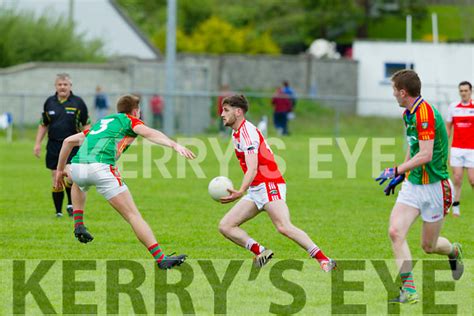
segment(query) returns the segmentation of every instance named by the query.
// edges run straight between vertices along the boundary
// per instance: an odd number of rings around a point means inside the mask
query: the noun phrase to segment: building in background
[[[50,16],[55,19],[62,17],[68,19],[71,13],[75,26],[75,31],[84,35],[85,39],[89,40],[94,39],[101,39],[104,44],[104,53],[109,56],[128,56],[143,59],[155,59],[160,57],[160,53],[148,40],[131,20],[124,14],[113,0],[96,0],[90,1],[76,0],[0,0],[0,9],[13,8],[20,11],[27,10],[34,13],[37,16],[45,15]]]
[[[400,116],[403,110],[398,107],[392,96],[392,90],[390,78],[392,74],[398,70],[407,68],[414,69],[420,76],[422,83],[422,94],[428,102],[439,109],[445,116],[448,104],[459,98],[457,86],[462,80],[474,81],[474,44],[459,44],[416,42],[409,44],[402,42],[389,42],[355,41],[353,48],[354,59],[358,61],[358,89],[357,114],[365,116]]]

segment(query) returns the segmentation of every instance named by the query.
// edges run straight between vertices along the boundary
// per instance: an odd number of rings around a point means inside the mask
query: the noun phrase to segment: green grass
[[[218,223],[229,207],[214,202],[207,196],[207,184],[211,178],[220,174],[219,163],[210,146],[208,135],[197,138],[205,144],[208,154],[199,165],[205,177],[199,179],[187,162],[183,178],[178,178],[181,161],[174,155],[165,166],[173,177],[164,178],[156,166],[152,165],[150,177],[144,177],[143,167],[145,159],[141,140],[126,153],[121,170],[141,212],[154,231],[165,252],[188,253],[190,265],[182,269],[187,277],[191,268],[195,276],[188,290],[192,298],[194,311],[199,314],[214,313],[214,292],[206,278],[213,271],[201,268],[202,260],[212,260],[221,281],[231,260],[245,260],[241,268],[232,270],[236,276],[227,292],[227,311],[231,314],[267,314],[272,302],[284,305],[292,303],[292,296],[284,291],[295,287],[277,278],[279,265],[298,266],[285,259],[298,259],[303,271],[287,270],[283,277],[303,288],[305,296],[299,295],[293,310],[280,310],[280,314],[298,310],[304,314],[327,314],[335,309],[330,304],[342,294],[330,292],[343,287],[336,277],[322,273],[316,263],[307,259],[306,253],[292,242],[278,234],[266,214],[261,214],[243,226],[254,238],[275,251],[277,260],[261,271],[256,280],[249,280],[251,255],[222,237],[217,230]],[[396,197],[386,197],[372,178],[372,145],[375,138],[395,136],[395,145],[382,147],[384,153],[395,155],[396,159],[381,166],[389,166],[403,158],[402,124],[400,120],[341,117],[339,134],[345,138],[351,151],[361,137],[368,140],[356,165],[356,178],[347,178],[347,165],[340,149],[336,145],[320,147],[319,154],[332,154],[333,162],[320,162],[320,169],[333,172],[332,179],[316,179],[309,176],[315,165],[309,143],[311,138],[333,138],[334,112],[303,102],[297,111],[297,119],[290,124],[294,135],[281,139],[287,148],[274,151],[285,161],[288,190],[287,200],[294,224],[306,231],[328,255],[342,261],[340,271],[349,265],[345,259],[382,259],[389,265],[392,276],[396,275],[387,231],[388,219]],[[1,186],[0,221],[0,294],[4,299],[0,305],[0,314],[12,314],[12,259],[28,260],[27,278],[41,259],[98,260],[96,271],[76,272],[78,281],[96,281],[94,293],[78,292],[76,304],[98,304],[98,313],[106,314],[106,260],[134,260],[143,265],[146,277],[139,289],[144,298],[146,312],[153,313],[155,292],[153,265],[146,250],[137,240],[124,220],[92,189],[88,195],[85,220],[96,239],[88,245],[79,244],[72,236],[72,222],[69,218],[55,219],[50,193],[50,174],[44,165],[43,157],[39,160],[32,155],[34,130],[26,130],[24,139],[16,139],[12,144],[0,141],[0,182]],[[458,304],[458,314],[472,314],[472,249],[474,245],[472,230],[474,202],[473,195],[466,181],[463,188],[463,216],[458,219],[448,216],[442,233],[452,241],[460,241],[466,249],[467,274],[456,285],[456,291],[436,295],[437,304]],[[386,292],[370,261],[362,261],[367,271],[344,272],[344,279],[365,282],[363,292],[345,292],[346,304],[367,304],[367,314],[387,313]],[[57,261],[41,283],[57,312],[66,314],[68,304],[62,302],[62,284],[63,270]],[[408,239],[414,259],[445,259],[424,254],[420,246],[421,224],[420,220],[414,224]],[[421,292],[429,293],[428,278],[422,279],[421,263],[416,266],[414,277]],[[237,184],[241,181],[242,173],[233,155],[228,176]],[[175,295],[168,295],[168,312],[181,314],[182,310]],[[130,300],[121,294],[119,312],[124,315],[133,312]],[[402,306],[403,314],[420,314],[430,306]],[[25,310],[32,315],[40,312],[36,304],[29,296]],[[177,282],[181,277],[179,272],[170,270],[168,283]],[[436,272],[437,280],[450,281],[450,272]],[[163,154],[163,149],[154,146],[151,159],[159,159]],[[123,272],[120,276],[122,284],[131,280],[131,274]],[[252,113],[256,116],[269,111],[263,106]],[[218,139],[222,149],[229,145],[228,139]],[[221,307],[224,299],[221,295],[216,304]],[[125,175],[136,171],[137,177]],[[276,137],[271,129],[270,136]]]

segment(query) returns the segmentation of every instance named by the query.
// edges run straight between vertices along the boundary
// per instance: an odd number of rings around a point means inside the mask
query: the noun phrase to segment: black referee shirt
[[[48,139],[56,141],[62,141],[66,138],[81,131],[81,127],[90,123],[87,106],[82,99],[71,92],[67,100],[63,102],[59,102],[57,94],[51,96],[45,101],[42,116],[41,124],[48,126]]]

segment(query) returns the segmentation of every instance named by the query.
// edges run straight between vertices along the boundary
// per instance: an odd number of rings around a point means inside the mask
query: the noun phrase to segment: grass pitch
[[[96,239],[85,246],[73,238],[73,222],[70,218],[55,219],[50,190],[51,185],[50,174],[44,164],[44,156],[39,160],[32,155],[34,131],[28,131],[25,139],[17,139],[11,144],[0,141],[1,202],[0,207],[0,250],[1,292],[0,314],[12,314],[13,308],[14,279],[18,281],[14,260],[26,261],[26,281],[42,259],[55,261],[40,283],[56,313],[86,313],[88,307],[71,308],[69,261],[76,262],[86,271],[76,272],[76,281],[94,282],[94,287],[76,293],[75,304],[95,305],[91,312],[104,313],[186,313],[210,314],[214,313],[247,314],[283,313],[322,314],[341,312],[374,314],[387,313],[387,293],[372,260],[379,260],[388,267],[392,277],[396,276],[389,239],[387,235],[388,218],[396,197],[386,197],[374,179],[374,172],[404,159],[402,121],[394,120],[341,117],[340,136],[352,153],[357,143],[364,143],[359,160],[351,162],[356,168],[348,173],[348,163],[333,136],[333,113],[326,111],[315,111],[304,105],[298,108],[298,118],[292,124],[293,135],[275,140],[274,130],[270,130],[269,142],[283,147],[273,149],[286,166],[287,200],[294,224],[306,231],[329,256],[341,260],[340,269],[333,275],[324,274],[314,261],[307,259],[307,253],[291,241],[278,234],[267,216],[263,213],[243,226],[252,237],[275,252],[275,260],[258,273],[251,269],[251,253],[231,243],[219,234],[216,226],[229,207],[215,202],[207,195],[207,185],[210,179],[218,175],[228,175],[236,186],[240,184],[242,173],[233,153],[229,163],[220,165],[211,142],[225,152],[231,140],[204,135],[190,141],[203,159],[195,168],[175,155],[165,163],[154,163],[167,153],[161,148],[144,146],[141,139],[124,155],[121,171],[143,216],[149,223],[166,253],[175,252],[189,254],[189,264],[167,274],[153,270],[153,263],[146,249],[140,244],[127,224],[93,188],[89,193],[84,221]],[[420,305],[400,307],[402,314],[428,313],[433,306],[430,297],[436,297],[436,304],[456,304],[455,309],[436,309],[445,313],[472,314],[474,293],[471,251],[474,247],[472,234],[474,201],[473,193],[466,180],[462,194],[462,218],[448,216],[442,234],[452,241],[460,241],[465,249],[466,274],[450,293],[447,284],[433,285],[429,267],[418,262],[415,269],[415,281],[421,294],[425,294]],[[122,293],[115,306],[111,290],[117,289],[109,275],[112,260],[132,260],[134,275],[129,271],[120,272],[120,283],[128,283],[135,277],[144,279],[137,287],[139,295],[132,300]],[[420,247],[421,221],[414,224],[408,240],[414,259],[442,259],[441,267],[448,267],[444,257],[425,255]],[[172,284],[187,279],[189,299],[163,294],[164,283]],[[392,143],[381,147],[382,154],[393,154],[395,159],[379,165],[373,155],[381,138],[390,138]],[[28,293],[24,310],[30,314],[37,314],[42,310]],[[315,176],[316,157],[331,156],[332,161],[317,163],[319,171],[333,172],[330,177]],[[436,272],[436,282],[450,281],[450,271]],[[344,304],[360,304],[366,309],[355,306],[341,309],[341,298],[345,298]],[[327,144],[315,149],[314,142]],[[447,291],[432,294],[433,288]],[[343,284],[341,280],[364,283]],[[343,297],[341,290],[349,290]]]

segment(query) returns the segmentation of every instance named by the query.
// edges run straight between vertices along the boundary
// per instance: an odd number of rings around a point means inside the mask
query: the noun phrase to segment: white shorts
[[[453,188],[451,181],[449,179],[423,185],[414,184],[409,181],[404,181],[396,202],[405,204],[418,209],[424,222],[436,222],[444,218],[452,204]]]
[[[71,166],[71,173],[73,182],[77,184],[82,191],[86,192],[90,186],[95,186],[98,193],[100,193],[105,199],[109,200],[119,194],[129,189],[123,182],[119,172],[117,168],[111,165],[102,163],[80,164],[74,162]]]
[[[451,167],[455,167],[474,168],[474,149],[470,149],[458,148],[451,147],[450,158],[450,163]]]
[[[256,186],[252,186],[248,189],[247,194],[242,199],[248,200],[254,202],[259,210],[263,209],[266,204],[272,201],[279,200],[286,201],[286,183],[281,183],[268,182],[262,183]]]

